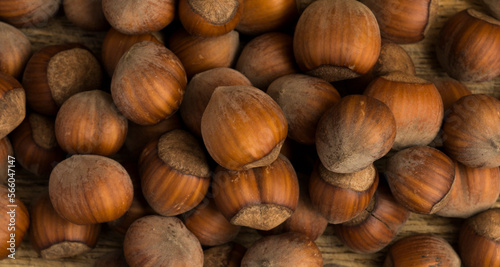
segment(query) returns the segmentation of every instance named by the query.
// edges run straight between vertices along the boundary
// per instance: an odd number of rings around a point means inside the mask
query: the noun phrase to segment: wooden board
[[[418,76],[428,79],[447,76],[436,60],[434,49],[439,30],[450,16],[468,7],[477,6],[472,0],[440,0],[439,14],[426,38],[417,44],[403,45],[414,61]],[[84,255],[62,260],[44,260],[39,257],[30,244],[27,235],[22,245],[16,250],[16,260],[0,260],[0,266],[92,266],[94,261],[99,257],[111,251],[121,248],[123,236],[104,226],[97,247]],[[48,21],[44,27],[26,29],[22,30],[30,39],[35,51],[47,45],[71,42],[78,42],[87,46],[100,56],[100,47],[105,33],[86,32],[76,28],[63,17],[58,17]],[[322,252],[325,264],[337,264],[343,266],[380,266],[385,257],[386,249],[374,254],[358,254],[351,252],[343,246],[335,235],[330,225],[324,234],[316,242]],[[457,232],[463,220],[444,218],[433,216],[412,214],[397,239],[414,233],[433,233],[443,237],[455,247],[457,239]],[[17,189],[21,200],[29,205],[31,199],[47,188],[47,177],[37,178],[16,167]],[[500,76],[493,81],[482,83],[468,83],[467,85],[473,92],[490,94],[500,98]],[[247,247],[260,237],[255,230],[243,229],[236,241]],[[494,205],[500,207],[500,201]]]

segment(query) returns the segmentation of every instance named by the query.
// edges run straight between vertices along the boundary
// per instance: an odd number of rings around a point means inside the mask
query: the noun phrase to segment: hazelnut
[[[102,50],[101,54],[102,62],[109,76],[113,76],[114,71],[117,65],[123,54],[127,52],[133,44],[143,41],[152,41],[163,45],[163,36],[158,32],[147,33],[138,35],[130,35],[122,33],[110,27],[102,43]]]
[[[39,255],[44,259],[56,259],[75,256],[88,252],[95,247],[98,239],[100,228],[100,224],[77,225],[66,220],[59,216],[52,206],[49,196],[47,192],[38,197],[31,208],[30,242]]]
[[[380,31],[375,17],[368,7],[356,0],[342,0],[338,1],[320,0],[314,2],[305,9],[297,22],[293,42],[293,47],[295,58],[301,70],[308,74],[322,78],[328,81],[335,81],[358,77],[368,72],[375,64],[379,56],[381,45]]]
[[[10,156],[14,156],[13,151],[13,149],[8,137],[3,137],[0,141],[0,183],[3,184],[6,180],[7,182],[9,165],[8,161],[9,157]]]
[[[329,83],[319,78],[301,74],[290,74],[281,77],[273,81],[268,87],[267,92],[278,104],[284,113],[288,123],[288,137],[302,144],[314,144],[317,126],[321,117],[331,106],[340,101],[340,96],[336,89]]]
[[[128,126],[126,118],[121,114],[113,103],[110,94],[99,90],[92,90],[78,93],[70,97],[61,107],[57,114],[55,122],[55,133],[57,141],[63,150],[71,154],[79,153],[81,154],[88,153],[102,155],[113,155],[120,149],[125,140]]]
[[[424,39],[437,14],[439,4],[439,0],[416,0],[412,1],[390,0],[361,0],[361,2],[370,8],[373,12],[379,24],[382,37],[398,43],[415,43]]]
[[[373,164],[358,172],[345,174],[331,172],[318,162],[311,175],[309,182],[309,193],[312,203],[329,223],[336,224],[347,222],[358,215],[366,209],[377,188],[379,180],[379,175]]]
[[[269,230],[277,226],[289,218],[296,209],[298,203],[299,191],[299,185],[295,171],[288,159],[281,155],[277,159],[268,166],[254,168],[244,171],[233,171],[220,168],[216,171],[213,186],[213,193],[216,206],[231,224],[249,227],[260,230]]]
[[[262,1],[256,0],[243,0],[243,7],[244,5],[242,16],[239,23],[235,29],[246,35],[258,35],[264,33],[278,30],[288,25],[293,24],[298,15],[295,0],[266,0]]]
[[[213,68],[224,67],[230,67],[236,58],[239,44],[239,33],[234,30],[222,35],[214,37],[206,37],[190,35],[182,28],[172,34],[169,39],[168,47],[178,56],[186,71],[188,78],[192,77],[196,74]]]
[[[243,10],[243,0],[180,0],[178,8],[179,19],[185,29],[189,34],[209,37],[213,37],[225,34],[235,29],[241,18]]]
[[[225,244],[235,239],[240,230],[240,226],[234,225],[230,223],[218,209],[213,200],[207,199],[192,210],[182,215],[183,222],[186,226],[198,239],[203,246],[216,246]]]
[[[0,72],[0,139],[5,137],[11,132],[18,126],[19,126],[24,119],[26,114],[26,100],[25,91],[21,85],[16,79],[9,75]]]
[[[357,216],[351,220],[342,224],[338,224],[334,225],[335,235],[338,236],[342,243],[350,249],[358,253],[374,253],[380,251],[390,243],[399,233],[410,215],[410,212],[396,201],[386,187],[379,186],[367,208]]]
[[[271,82],[284,75],[298,72],[294,58],[292,45],[293,41],[292,36],[284,33],[271,32],[257,36],[245,45],[237,61],[235,68],[246,76],[255,87],[265,91]]]
[[[473,94],[462,97],[451,106],[443,122],[443,132],[442,136],[444,148],[448,155],[454,159],[469,167],[476,168],[491,168],[500,166],[500,101],[492,96],[481,94]]]
[[[100,31],[107,30],[110,26],[105,17],[102,8],[102,0],[63,0],[63,4],[64,12],[69,21],[70,21],[78,27],[85,30],[94,31]]]
[[[150,125],[155,124],[167,118],[177,111],[183,98],[184,93],[187,82],[186,74],[183,66],[181,62],[174,53],[160,44],[150,41],[143,41],[133,45],[122,57],[118,63],[112,78],[111,85],[111,93],[114,102],[123,115],[133,122],[142,125]]]
[[[172,216],[180,214],[190,210],[197,206],[203,199],[208,190],[211,174],[205,153],[201,145],[196,138],[184,130],[176,129],[164,134],[158,139],[149,143],[144,149],[139,160],[139,172],[141,176],[141,184],[143,193],[145,198],[151,207],[158,213],[165,216]]]
[[[199,137],[201,137],[201,118],[210,99],[214,90],[219,86],[246,85],[250,86],[252,85],[248,78],[238,71],[230,68],[221,67],[208,70],[197,74],[193,76],[187,85],[185,94],[179,110],[182,119],[187,128],[194,134]]]
[[[500,51],[498,48],[500,45],[500,21],[474,9],[468,9],[460,12],[451,17],[441,29],[437,42],[436,51],[438,60],[441,65],[451,77],[463,82],[477,82],[488,81],[500,75]]]
[[[400,150],[408,147],[420,145],[427,145],[432,142],[439,132],[443,118],[443,103],[440,95],[433,83],[415,76],[400,72],[394,72],[387,75],[376,78],[368,87],[363,94],[375,98],[383,102],[389,107],[393,114],[396,122],[396,137],[392,149],[396,150]]]
[[[236,243],[231,242],[224,245],[217,246],[204,250],[204,262],[203,267],[241,267],[241,261],[246,251],[246,248]]]
[[[16,189],[14,183],[10,182],[6,183],[9,187],[0,184],[0,199],[2,199],[4,203],[0,207],[0,212],[3,216],[0,216],[0,223],[5,226],[0,228],[0,259],[8,258],[12,253],[16,252],[16,248],[19,248],[23,240],[24,235],[27,233],[30,221],[28,210],[21,200],[17,198],[18,196],[16,193],[11,191]],[[13,217],[14,219],[14,227],[12,224]],[[6,205],[7,201],[9,201],[9,205]],[[11,199],[14,202],[10,202]]]
[[[180,117],[178,113],[174,113],[173,115],[168,118],[161,121],[156,124],[152,125],[140,125],[135,123],[131,121],[128,121],[128,129],[126,138],[124,144],[128,151],[132,153],[134,156],[139,155],[148,143],[158,138],[163,134],[169,131],[176,129],[182,128],[183,125]]]
[[[0,36],[3,36],[0,39],[0,72],[7,74],[19,79],[23,71],[25,66],[31,55],[31,43],[27,36],[23,32],[16,28],[4,22],[0,22]]]
[[[385,267],[402,266],[413,266],[417,267],[438,266],[461,267],[461,261],[458,255],[449,243],[441,237],[429,234],[415,234],[401,239],[394,243],[390,247],[383,266]]]
[[[268,165],[276,159],[287,134],[288,128],[285,116],[276,102],[267,94],[252,86],[222,86],[215,89],[202,117],[201,124],[201,131],[204,143],[209,153],[218,164],[227,169],[236,170],[243,170]]]
[[[342,173],[352,173],[360,171],[382,157],[389,152],[394,143],[396,135],[396,122],[393,114],[387,105],[377,99],[368,96],[358,95],[350,95],[341,99],[339,103],[335,104],[323,114],[318,124],[316,132],[316,147],[318,155],[324,167],[333,172]]]
[[[139,2],[132,0],[102,0],[102,10],[106,19],[114,29],[126,34],[135,35],[148,33],[161,30],[172,22],[174,18],[176,10],[176,1],[172,0],[143,0]]]
[[[124,244],[124,253],[126,261],[131,267],[142,266],[155,266],[174,267],[178,266],[193,267],[203,266],[203,252],[199,241],[185,226],[180,219],[173,217],[166,217],[155,215],[151,215],[136,220],[130,227],[125,235]]]
[[[16,156],[16,159],[23,168],[36,175],[40,176],[49,174],[54,166],[65,158],[66,154],[59,146],[56,139],[55,130],[55,119],[35,113],[30,113],[25,119],[11,134],[12,145]]]
[[[392,72],[400,71],[412,75],[416,75],[415,67],[413,61],[409,55],[404,48],[397,44],[385,39],[382,39],[382,43],[381,50],[379,57],[376,63],[372,69],[372,73],[375,77],[386,75]]]
[[[415,146],[400,151],[389,158],[387,162],[387,168],[385,173],[391,190],[395,198],[406,208],[413,212],[424,214],[432,214],[437,212],[447,204],[455,181],[455,169],[453,161],[442,152],[434,148],[426,146]]]
[[[18,28],[35,27],[40,27],[47,23],[47,21],[53,17],[59,9],[61,0],[4,0],[0,6],[0,20],[4,21]]]
[[[480,169],[467,167],[461,163],[455,162],[455,182],[449,196],[449,202],[440,210],[436,214],[440,216],[467,218],[479,212],[489,209],[497,200],[500,193],[500,169],[496,167],[485,169]]]
[[[49,193],[52,204],[57,213],[66,220],[76,224],[93,224],[106,222],[114,220],[122,216],[129,208],[131,204],[133,196],[133,187],[132,182],[128,173],[118,162],[106,157],[95,155],[73,155],[60,163],[54,168],[50,175],[49,182]]]
[[[243,267],[278,266],[310,267],[323,266],[323,260],[321,252],[315,243],[305,235],[300,233],[291,232],[278,235],[270,236],[262,238],[255,242],[246,252],[242,260],[241,265]]]
[[[79,44],[65,44],[63,45],[53,45],[47,46],[35,53],[29,60],[25,69],[22,82],[25,89],[28,106],[38,113],[45,115],[55,115],[62,104],[71,96],[79,92],[96,89],[100,88],[102,80],[102,71],[99,63],[96,58],[88,48]]]
[[[458,249],[464,266],[469,267],[473,266],[477,267],[496,266],[500,264],[500,254],[498,253],[499,249],[500,231],[498,222],[500,221],[500,208],[494,208],[482,212],[466,220],[460,230],[458,240]]]
[[[454,79],[450,78],[439,78],[432,80],[442,98],[444,111],[446,112],[451,106],[455,102],[463,96],[472,94],[472,92],[468,89],[466,85]]]

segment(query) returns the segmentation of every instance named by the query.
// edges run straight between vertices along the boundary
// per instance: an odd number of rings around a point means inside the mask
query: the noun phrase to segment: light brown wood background
[[[418,75],[423,78],[429,79],[446,76],[445,72],[441,68],[435,58],[434,46],[440,29],[450,16],[466,8],[479,5],[472,0],[440,0],[440,6],[438,15],[425,39],[417,44],[403,45],[414,61]],[[27,236],[22,244],[17,250],[15,260],[6,260],[0,261],[0,266],[91,266],[96,259],[102,255],[114,250],[120,249],[123,236],[111,230],[105,226],[103,230],[96,248],[86,254],[63,260],[44,260],[39,257],[30,244]],[[102,41],[105,33],[86,32],[76,28],[63,17],[59,16],[49,21],[42,27],[22,30],[30,39],[35,51],[47,45],[71,42],[77,42],[82,43],[99,55]],[[324,234],[316,242],[322,252],[325,264],[337,264],[341,266],[380,266],[384,259],[387,248],[376,254],[358,254],[351,252],[343,246],[335,235],[330,225]],[[457,232],[463,220],[444,218],[433,216],[412,214],[397,239],[415,233],[433,233],[443,237],[455,247],[457,238]],[[16,167],[16,174],[18,195],[23,202],[29,204],[32,198],[47,187],[47,178],[37,178]],[[500,98],[500,76],[491,82],[479,83],[466,83],[473,92],[490,94]],[[260,237],[254,230],[244,229],[240,234],[236,241],[247,247]],[[500,201],[494,205],[500,207]]]

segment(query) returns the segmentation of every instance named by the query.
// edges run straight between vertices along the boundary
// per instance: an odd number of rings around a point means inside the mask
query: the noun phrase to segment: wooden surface
[[[440,0],[439,14],[426,38],[418,44],[403,45],[414,61],[418,76],[429,79],[446,75],[437,62],[435,58],[434,46],[439,30],[449,17],[459,11],[475,5],[472,0]],[[27,235],[22,245],[16,250],[16,260],[0,260],[0,266],[91,266],[98,257],[116,249],[120,249],[123,236],[104,226],[97,247],[84,255],[62,260],[44,260],[39,257],[30,244]],[[100,56],[100,47],[105,33],[85,32],[74,27],[65,18],[60,16],[51,20],[43,27],[22,30],[32,41],[34,51],[47,45],[70,42],[79,42],[87,46]],[[316,242],[322,252],[325,264],[337,264],[343,266],[380,266],[385,257],[386,249],[374,254],[356,254],[351,252],[343,246],[334,234],[330,225],[324,234]],[[462,222],[460,219],[451,219],[434,216],[412,214],[397,239],[415,233],[433,233],[443,237],[455,246],[457,238],[457,232]],[[17,191],[21,200],[29,205],[32,198],[47,188],[47,177],[37,178],[16,167]],[[500,98],[500,76],[493,81],[475,84],[468,82],[467,86],[475,93],[486,93]],[[247,247],[260,237],[254,230],[244,229],[238,237],[236,241]],[[500,206],[500,202],[496,202],[496,206]]]

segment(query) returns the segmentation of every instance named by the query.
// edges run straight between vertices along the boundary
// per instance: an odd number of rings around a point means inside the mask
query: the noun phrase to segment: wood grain
[[[447,76],[436,60],[434,49],[439,30],[450,16],[468,7],[479,6],[471,0],[440,0],[439,13],[426,38],[422,41],[416,44],[403,45],[414,61],[418,76],[427,79]],[[16,260],[0,260],[0,266],[92,266],[94,261],[99,257],[114,250],[121,248],[123,236],[104,226],[96,248],[86,254],[63,260],[44,260],[39,257],[30,244],[27,235],[21,246],[16,252]],[[87,32],[78,29],[60,15],[48,21],[44,27],[25,29],[21,30],[30,38],[34,52],[47,45],[71,42],[78,42],[88,46],[100,58],[100,47],[106,32]],[[358,254],[351,252],[343,246],[333,232],[333,228],[329,226],[326,231],[316,242],[323,254],[325,264],[336,264],[340,266],[380,266],[384,259],[387,248],[375,254]],[[416,233],[433,233],[443,237],[447,240],[456,248],[457,232],[462,223],[460,219],[441,218],[437,216],[412,214],[397,239]],[[16,189],[21,200],[28,205],[41,192],[47,189],[48,177],[37,178],[16,166]],[[475,93],[485,93],[500,98],[500,76],[493,81],[481,83],[469,83],[465,84]],[[254,230],[243,228],[236,241],[247,247],[261,236]],[[495,206],[500,207],[500,201]]]

